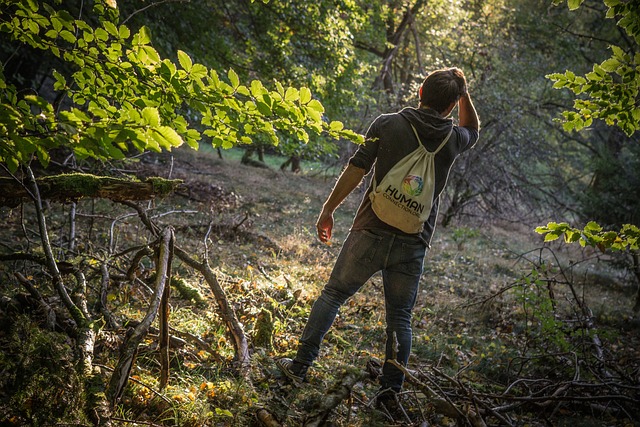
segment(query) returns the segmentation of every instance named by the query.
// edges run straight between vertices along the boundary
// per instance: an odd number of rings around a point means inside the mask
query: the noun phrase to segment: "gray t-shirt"
[[[478,130],[472,128],[455,126],[451,118],[444,118],[435,110],[423,108],[418,109],[408,107],[396,113],[379,115],[371,124],[366,134],[366,139],[349,161],[351,165],[370,171],[375,164],[374,174],[378,183],[393,166],[404,157],[417,148],[418,142],[409,124],[413,124],[417,131],[421,141],[427,150],[435,151],[453,127],[452,135],[447,143],[435,157],[435,186],[434,201],[431,214],[419,236],[429,247],[435,227],[439,204],[439,197],[446,184],[451,167],[458,155],[474,146],[479,136]],[[369,194],[372,190],[371,184],[365,194],[354,220],[351,230],[366,229],[380,229],[402,234],[407,234],[379,220],[372,209]]]

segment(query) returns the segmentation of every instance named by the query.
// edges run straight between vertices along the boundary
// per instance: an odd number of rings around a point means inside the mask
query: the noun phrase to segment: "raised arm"
[[[476,110],[467,91],[463,96],[461,96],[458,102],[458,108],[459,126],[463,127],[467,127],[479,130],[479,119]]]
[[[318,236],[321,241],[325,243],[330,240],[334,223],[333,214],[337,208],[344,200],[359,184],[362,180],[366,172],[364,169],[349,164],[344,170],[338,179],[332,191],[325,202],[316,224]]]

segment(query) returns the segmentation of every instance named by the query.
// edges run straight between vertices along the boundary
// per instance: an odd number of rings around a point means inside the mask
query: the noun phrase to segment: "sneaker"
[[[304,382],[306,377],[308,366],[300,363],[289,358],[282,358],[277,360],[276,361],[276,365],[284,375],[294,382],[298,384]]]

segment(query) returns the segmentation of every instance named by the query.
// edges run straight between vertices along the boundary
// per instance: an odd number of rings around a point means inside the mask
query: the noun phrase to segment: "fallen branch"
[[[304,424],[305,427],[318,427],[324,425],[327,419],[333,411],[341,402],[350,397],[352,389],[354,385],[368,377],[368,373],[364,371],[356,372],[347,372],[342,376],[342,380],[330,388],[322,400],[318,402],[307,419]]]
[[[45,325],[48,330],[54,330],[56,322],[56,315],[54,310],[44,299],[30,280],[27,279],[24,275],[19,272],[13,273],[23,287],[25,287],[31,296],[37,303],[39,308],[45,316],[46,320]]]
[[[421,392],[425,394],[434,411],[440,414],[456,420],[459,422],[465,422],[475,427],[486,427],[485,423],[479,415],[470,411],[466,414],[451,401],[441,397],[430,387],[422,382],[411,373],[406,367],[392,359],[386,361],[391,364],[403,372],[407,382],[417,387]]]
[[[256,411],[256,417],[263,427],[282,427],[282,423],[278,422],[274,415],[264,408],[261,408]]]
[[[183,262],[201,273],[209,285],[213,293],[219,308],[219,314],[226,325],[228,330],[231,335],[234,347],[236,362],[239,364],[241,373],[245,377],[249,375],[249,367],[250,357],[247,339],[242,326],[229,302],[225,292],[214,273],[207,262],[198,262],[186,252],[178,247],[175,247],[175,255]],[[131,202],[123,201],[122,203],[136,210],[142,222],[152,234],[157,235],[159,228],[149,217],[144,209],[136,204]]]
[[[227,298],[224,290],[217,279],[215,274],[207,263],[198,262],[181,249],[176,246],[176,254],[181,261],[198,271],[203,275],[213,293],[219,308],[219,313],[226,325],[232,337],[235,353],[235,358],[240,366],[243,375],[248,374],[248,370],[250,358],[247,339],[243,329],[236,315]]]
[[[170,276],[171,258],[171,250],[173,246],[174,239],[173,230],[168,227],[162,233],[162,240],[159,251],[159,259],[156,277],[156,286],[151,303],[144,318],[140,324],[134,328],[127,331],[127,335],[121,349],[119,359],[108,386],[106,394],[111,404],[115,405],[120,398],[123,392],[136,357],[139,345],[148,333],[149,329],[157,314]]]
[[[61,201],[74,200],[82,198],[103,198],[115,201],[134,200],[146,200],[165,197],[176,189],[183,182],[179,180],[168,180],[161,178],[148,178],[144,182],[131,179],[126,179],[78,173],[40,177],[36,179],[41,199]],[[33,190],[28,191],[22,183],[12,178],[0,177],[0,206],[16,207],[25,199],[32,198]]]

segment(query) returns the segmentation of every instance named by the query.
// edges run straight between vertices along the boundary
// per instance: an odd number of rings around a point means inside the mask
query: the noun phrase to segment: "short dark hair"
[[[466,80],[462,71],[458,68],[449,68],[432,71],[425,79],[420,89],[420,100],[423,105],[434,109],[440,113],[442,113],[453,103],[458,101],[460,97],[466,93]]]

